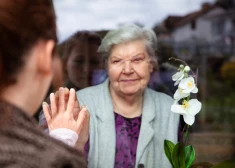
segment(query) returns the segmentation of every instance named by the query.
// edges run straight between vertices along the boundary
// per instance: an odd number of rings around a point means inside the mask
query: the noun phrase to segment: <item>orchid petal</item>
[[[186,124],[191,125],[194,123],[195,119],[195,117],[189,114],[185,114],[184,116],[183,114],[183,118]]]
[[[179,81],[183,79],[184,75],[184,73],[182,73],[182,74],[178,80],[179,80]]]
[[[192,81],[193,81],[194,84],[195,82],[195,81],[193,77],[191,76],[189,76],[188,79]]]
[[[184,74],[182,71],[178,72],[172,76],[172,80],[175,81],[179,80],[179,79],[181,80],[183,77]],[[181,79],[180,79],[181,78]]]
[[[186,89],[187,88],[188,78],[185,78],[181,80],[179,84],[179,87],[183,89]]]
[[[177,100],[179,100],[188,96],[190,95],[187,93],[180,92],[180,89],[177,89],[174,95],[174,99]]]
[[[192,92],[193,89],[194,91],[195,86],[195,85],[190,88],[187,88],[182,91],[184,93],[188,93]]]
[[[191,99],[190,101],[189,99],[188,105],[189,103],[188,113],[194,116],[198,113],[200,112],[198,111],[200,111],[202,106],[201,102],[200,102],[196,99]]]
[[[181,80],[177,80],[174,84],[174,86],[178,85],[180,81]]]
[[[188,82],[190,81],[194,84],[195,84],[194,79],[193,77],[190,77],[182,79],[179,85],[180,88],[185,89],[188,87]]]
[[[174,94],[174,96],[173,96],[175,100],[180,100],[181,98],[180,99],[181,95],[180,97],[180,92],[178,88]]]
[[[181,105],[174,104],[172,105],[171,106],[171,111],[175,113],[184,114],[186,114],[186,112],[182,107]]]
[[[192,93],[197,93],[198,91],[198,89],[195,85],[195,87],[192,91]]]

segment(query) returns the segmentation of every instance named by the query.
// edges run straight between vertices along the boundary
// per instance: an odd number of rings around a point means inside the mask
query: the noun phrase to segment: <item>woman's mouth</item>
[[[121,82],[130,83],[135,82],[138,80],[136,79],[123,79],[119,81]]]

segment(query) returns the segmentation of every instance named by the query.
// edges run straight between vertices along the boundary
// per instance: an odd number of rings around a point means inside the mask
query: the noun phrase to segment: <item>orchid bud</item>
[[[190,71],[190,67],[189,66],[185,66],[184,70],[185,72],[189,72]]]
[[[185,66],[181,64],[180,67],[180,69],[183,69],[184,67]]]

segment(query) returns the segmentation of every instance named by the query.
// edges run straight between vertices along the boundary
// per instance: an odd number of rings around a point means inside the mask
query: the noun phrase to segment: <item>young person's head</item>
[[[74,34],[68,39],[59,46],[60,50],[62,50],[61,52],[64,64],[64,66],[68,80],[77,88],[83,88],[91,85],[91,80],[93,71],[97,69],[102,69],[102,59],[98,52],[97,53],[98,48],[101,43],[101,38],[97,33],[89,31],[79,31]]]
[[[1,97],[3,97],[4,91],[17,85],[23,87],[22,83],[31,83],[32,87],[32,92],[38,92],[37,103],[39,105],[46,93],[52,77],[52,58],[55,44],[57,41],[56,28],[55,15],[52,0],[2,0],[0,2],[0,75],[0,83]],[[40,83],[41,87],[38,87],[38,80]]]

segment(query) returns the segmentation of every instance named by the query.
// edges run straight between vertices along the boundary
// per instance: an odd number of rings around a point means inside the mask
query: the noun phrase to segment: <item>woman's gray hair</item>
[[[109,58],[111,51],[111,50],[114,45],[121,44],[134,41],[137,40],[143,40],[145,43],[147,51],[150,57],[150,59],[153,64],[157,64],[156,52],[157,48],[157,39],[156,35],[153,30],[145,28],[141,28],[136,25],[132,24],[128,25],[126,25],[117,29],[109,31],[103,39],[98,49],[98,52],[102,55],[103,59],[107,60]]]

